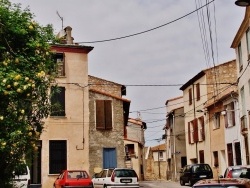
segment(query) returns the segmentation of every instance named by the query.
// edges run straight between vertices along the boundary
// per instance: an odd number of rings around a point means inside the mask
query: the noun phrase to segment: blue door
[[[116,168],[117,166],[116,150],[115,148],[104,148],[103,151],[103,166],[104,170],[106,168]]]

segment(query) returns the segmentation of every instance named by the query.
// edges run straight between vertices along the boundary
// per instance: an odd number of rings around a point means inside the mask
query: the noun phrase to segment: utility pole
[[[155,139],[158,143],[158,167],[159,179],[161,179],[160,165],[160,155],[159,157],[160,153],[160,143],[161,139]]]

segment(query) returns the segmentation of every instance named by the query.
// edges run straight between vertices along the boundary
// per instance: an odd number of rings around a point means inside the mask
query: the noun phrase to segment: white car
[[[112,169],[104,169],[99,173],[94,175],[93,179],[92,177],[92,183],[93,181],[94,188],[113,188],[117,187],[122,188],[139,188],[139,186],[138,177],[136,173],[133,169],[125,168],[116,168]]]
[[[17,188],[28,188],[30,184],[31,179],[29,167],[25,164],[20,164],[15,170],[13,173],[14,177],[13,182],[14,187]]]

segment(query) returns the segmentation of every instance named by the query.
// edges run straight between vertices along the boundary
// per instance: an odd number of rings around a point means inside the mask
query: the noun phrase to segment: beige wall
[[[189,105],[189,95],[188,91],[190,87],[193,91],[193,85],[188,86],[183,92],[184,105],[185,121],[186,144],[187,160],[187,164],[189,164],[193,163],[192,159],[199,158],[199,151],[202,150],[204,151],[205,163],[209,163],[209,165],[211,161],[210,154],[210,140],[209,127],[205,125],[205,141],[201,143],[197,143],[189,144],[188,140],[188,122],[190,122],[196,118],[198,118],[204,115],[204,113],[198,112],[196,111],[199,110],[205,110],[204,108],[204,104],[206,104],[207,100],[207,84],[206,77],[204,74],[204,76],[200,78],[197,80],[195,80],[193,84],[199,83],[200,85],[200,95],[201,97],[199,101],[196,100],[196,90],[195,85],[194,86],[194,95],[195,99],[192,104],[193,105]],[[206,116],[205,118],[205,123],[206,121]]]
[[[89,120],[88,111],[88,88],[82,88],[88,84],[87,69],[88,71],[87,62],[87,54],[83,53],[79,53],[65,52],[65,60],[66,76],[56,79],[59,86],[65,87],[65,103],[66,117],[51,117],[45,120],[45,128],[41,136],[42,144],[42,183],[43,187],[52,187],[55,180],[58,174],[49,174],[49,140],[67,140],[67,169],[84,169],[88,171],[89,167],[88,162],[89,155],[88,150],[89,141],[88,140],[88,124]],[[67,84],[69,83],[79,83],[82,87],[77,86],[73,84]],[[82,143],[84,138],[84,144]]]

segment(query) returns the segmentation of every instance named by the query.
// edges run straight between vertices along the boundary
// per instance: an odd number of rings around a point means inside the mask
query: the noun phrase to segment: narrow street
[[[168,181],[164,180],[159,180],[157,181],[141,181],[140,183],[140,187],[143,188],[182,188],[180,187],[184,188],[188,188],[191,187],[187,185],[185,186],[181,186],[179,183],[179,182]]]

